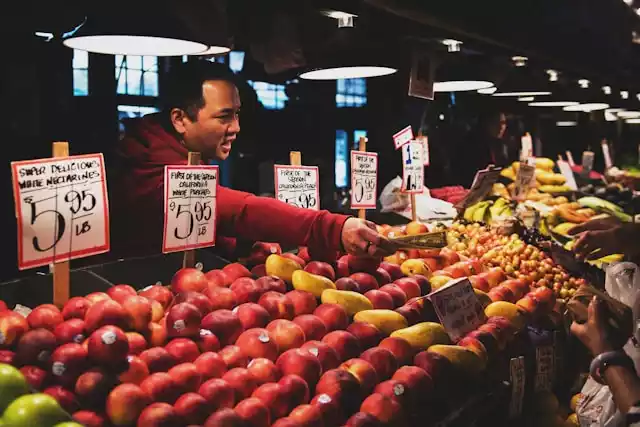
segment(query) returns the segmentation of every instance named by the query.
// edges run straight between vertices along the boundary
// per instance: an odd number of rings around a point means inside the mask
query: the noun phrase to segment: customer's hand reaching
[[[624,223],[613,217],[594,220],[573,227],[569,232],[570,235],[578,236],[573,249],[578,258],[589,260],[598,259],[613,254],[623,254],[633,258],[640,253],[640,245],[638,245],[640,236],[640,224],[628,223]]]

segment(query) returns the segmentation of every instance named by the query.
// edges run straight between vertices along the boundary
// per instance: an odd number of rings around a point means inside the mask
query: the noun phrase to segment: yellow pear
[[[352,316],[361,311],[366,310],[372,310],[373,306],[369,299],[357,292],[336,290],[332,289],[328,289],[322,292],[321,299],[321,303],[331,303],[340,305],[344,308],[348,315]]]
[[[431,271],[424,261],[420,259],[411,259],[404,261],[401,265],[401,272],[407,276],[422,275],[428,277],[431,275]]]
[[[526,325],[526,318],[523,310],[520,309],[517,305],[504,301],[496,301],[488,305],[485,309],[485,315],[488,317],[492,317],[496,316],[503,317],[509,320],[514,327],[518,330],[522,330]]]
[[[265,268],[267,275],[276,276],[289,283],[292,283],[292,277],[294,272],[303,268],[296,262],[292,260],[273,253],[267,257],[265,264]]]
[[[321,297],[323,291],[329,289],[336,289],[335,284],[329,279],[323,276],[312,274],[302,270],[297,270],[293,272],[292,281],[294,289],[310,292],[312,294],[317,298]]]
[[[422,322],[403,329],[397,330],[390,334],[393,337],[401,338],[405,340],[417,351],[421,351],[425,350],[431,346],[437,344],[450,344],[451,342],[449,337],[444,328],[441,324],[433,322]]]
[[[365,322],[373,325],[376,327],[386,335],[390,335],[397,330],[407,328],[408,324],[406,318],[400,314],[392,310],[384,309],[374,309],[372,310],[366,310],[358,312],[354,317],[354,321]]]
[[[446,285],[449,281],[453,280],[451,277],[447,276],[432,276],[428,279],[431,284],[432,290],[436,290]]]

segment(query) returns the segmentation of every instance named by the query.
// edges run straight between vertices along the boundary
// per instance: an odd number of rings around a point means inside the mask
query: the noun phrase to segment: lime
[[[20,371],[16,368],[7,364],[0,364],[0,412],[1,414],[8,405],[18,397],[23,395],[29,393],[29,389],[28,384]]]
[[[70,420],[70,416],[65,413],[54,398],[46,394],[40,393],[29,394],[19,397],[10,404],[3,413],[3,421],[7,424],[13,427],[51,427],[63,422]]]

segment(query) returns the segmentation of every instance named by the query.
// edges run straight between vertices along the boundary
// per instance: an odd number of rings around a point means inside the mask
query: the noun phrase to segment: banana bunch
[[[538,186],[538,188],[541,192],[548,193],[560,193],[572,191],[570,187],[566,185],[552,185],[544,184],[546,185],[542,185]]]
[[[495,202],[490,200],[479,202],[467,208],[463,214],[464,218],[468,221],[491,223],[494,218],[509,216],[513,213],[508,200],[504,198],[498,198]]]
[[[558,174],[541,169],[536,169],[535,174],[536,180],[542,185],[561,185],[566,182],[566,178],[562,174]]]
[[[616,217],[621,220],[625,222],[632,222],[632,217],[624,212],[624,210],[619,206],[611,202],[593,196],[589,196],[578,199],[577,203],[583,207],[592,209],[594,211],[608,214]]]
[[[511,197],[507,188],[504,184],[500,183],[494,183],[491,190],[490,195],[495,196],[496,196],[507,199],[511,199]]]

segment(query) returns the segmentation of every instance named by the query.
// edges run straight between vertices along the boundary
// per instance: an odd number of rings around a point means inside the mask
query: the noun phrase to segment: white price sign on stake
[[[219,171],[218,166],[193,165],[195,166],[165,166],[165,174],[164,181],[165,187],[164,210],[163,252],[167,253],[214,246],[216,234],[216,208]]]
[[[106,252],[110,250],[108,200],[103,154],[89,154],[77,156],[12,162],[11,165],[18,234],[18,266],[21,270],[93,255]]]
[[[423,192],[424,182],[423,146],[421,142],[411,141],[402,148],[403,173],[402,192],[409,193],[416,193],[420,194]]]
[[[608,142],[604,139],[601,143],[602,150],[605,162],[605,170],[607,170],[613,167],[613,164],[610,152],[610,148]]]
[[[312,166],[296,166],[274,165],[275,176],[276,198],[281,201],[296,207],[317,210],[319,210],[319,174],[318,167]]]
[[[444,286],[433,292],[429,296],[437,315],[452,341],[457,341],[484,323],[486,319],[483,308],[468,278],[461,278],[452,280]]]
[[[572,155],[571,151],[568,151],[567,149],[566,153],[568,162],[571,167],[573,167],[575,166],[575,162]]]
[[[423,147],[423,163],[426,168],[430,165],[430,156],[428,138],[427,136],[419,136],[416,140],[416,141],[421,143]]]
[[[524,355],[510,359],[510,371],[511,395],[509,415],[511,419],[519,417],[522,413],[522,409],[525,390],[525,364]]]
[[[565,177],[567,186],[572,190],[577,190],[577,184],[575,180],[575,177],[570,165],[565,161],[558,159],[557,164],[560,170],[561,174]]]
[[[521,137],[521,161],[523,161],[533,156],[533,143],[531,135],[527,132],[524,136]]]
[[[358,151],[351,151],[351,209],[376,209],[377,183],[378,156],[377,153]]]
[[[394,144],[396,150],[413,140],[414,138],[411,125],[410,125],[393,135]]]

